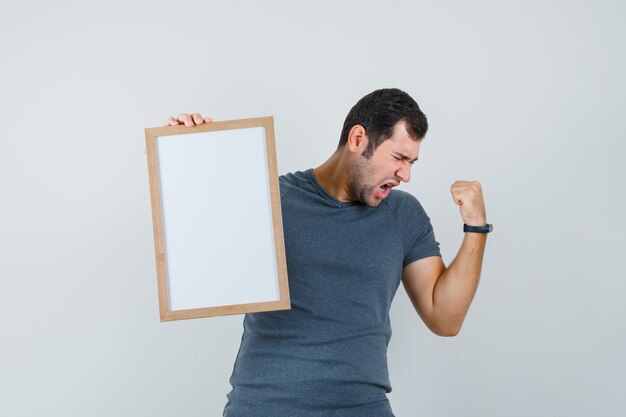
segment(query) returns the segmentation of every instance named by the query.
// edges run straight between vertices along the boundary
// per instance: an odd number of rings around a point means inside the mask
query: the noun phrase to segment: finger
[[[205,121],[199,113],[194,113],[193,115],[192,113],[192,118],[195,124],[198,125],[202,124]]]
[[[166,119],[164,123],[164,126],[173,126],[181,124],[173,117],[170,117]]]
[[[187,126],[190,127],[194,125],[194,123],[192,117],[188,114],[182,113],[178,115],[177,120],[183,123]]]
[[[210,117],[205,117],[204,120],[204,122],[209,123],[209,122],[213,122],[213,119]]]
[[[463,193],[458,190],[458,188],[453,185],[450,190],[453,201],[456,205],[462,205],[463,201]]]
[[[473,199],[478,194],[478,190],[471,186],[468,187],[462,186],[451,187],[451,193],[454,199],[458,201],[465,201]]]
[[[469,189],[467,188],[481,189],[482,187],[479,181],[463,181],[457,180],[451,185],[451,189]]]
[[[474,198],[482,196],[482,188],[479,182],[474,181],[470,181],[462,182],[456,181],[450,188],[450,192],[454,195],[459,196],[463,196],[467,198]]]
[[[460,192],[468,189],[472,186],[469,183],[456,181],[456,182],[451,185],[450,190],[453,192]]]
[[[452,196],[457,200],[462,200],[471,199],[475,194],[474,190],[468,189],[455,189],[451,191]]]

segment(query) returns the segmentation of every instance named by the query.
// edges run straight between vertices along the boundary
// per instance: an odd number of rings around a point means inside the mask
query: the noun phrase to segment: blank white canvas
[[[279,292],[271,209],[264,127],[250,128],[156,137],[162,205],[170,310],[178,310],[279,300]]]

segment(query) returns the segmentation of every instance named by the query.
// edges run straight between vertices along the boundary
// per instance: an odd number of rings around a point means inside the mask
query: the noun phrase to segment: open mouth
[[[381,192],[380,190],[379,198],[383,199],[387,197],[389,194],[392,188],[398,185],[392,182],[388,182],[390,183],[386,183],[380,186]]]

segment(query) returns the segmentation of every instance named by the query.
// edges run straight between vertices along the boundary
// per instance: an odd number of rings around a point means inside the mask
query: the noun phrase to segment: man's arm
[[[413,262],[404,268],[402,280],[407,293],[419,315],[430,330],[440,336],[453,336],[458,334],[478,286],[487,234],[467,232],[464,237],[461,247],[454,261],[446,268],[440,257],[429,257]],[[459,205],[464,222],[469,225],[482,226],[486,224],[486,217],[481,187],[478,182],[457,181],[450,187],[455,204]]]

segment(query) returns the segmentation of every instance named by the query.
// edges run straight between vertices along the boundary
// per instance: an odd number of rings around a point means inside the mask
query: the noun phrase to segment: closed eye
[[[407,156],[400,156],[392,155],[394,158],[395,159],[399,161],[405,161],[412,165],[419,159],[417,158],[413,160],[411,159]]]

